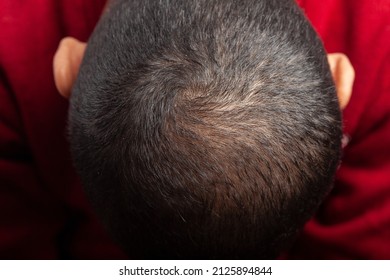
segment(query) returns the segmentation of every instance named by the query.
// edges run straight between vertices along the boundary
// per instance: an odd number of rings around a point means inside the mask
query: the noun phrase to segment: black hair
[[[274,258],[311,216],[330,189],[340,156],[341,120],[335,89],[322,43],[293,0],[115,0],[110,6],[91,37],[71,99],[69,131],[73,157],[86,191],[98,214],[113,236],[132,258]]]

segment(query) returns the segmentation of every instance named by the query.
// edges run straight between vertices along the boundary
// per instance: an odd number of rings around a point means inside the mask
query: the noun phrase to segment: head
[[[340,156],[341,127],[340,112],[334,84],[322,43],[293,1],[225,1],[129,1],[117,0],[112,3],[95,30],[84,55],[84,45],[74,40],[64,41],[55,61],[56,82],[60,90],[67,96],[74,80],[69,113],[69,134],[74,161],[87,193],[100,217],[114,237],[132,257],[143,258],[273,258],[289,242],[317,208],[330,189]],[[339,70],[340,61],[332,68]]]

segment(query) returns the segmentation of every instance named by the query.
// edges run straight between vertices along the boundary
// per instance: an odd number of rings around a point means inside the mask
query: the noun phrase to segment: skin
[[[53,63],[54,78],[56,86],[60,94],[67,99],[70,97],[72,88],[77,76],[80,66],[87,44],[71,37],[67,37],[61,41],[54,58]],[[336,87],[340,108],[343,109],[347,106],[351,97],[355,73],[352,65],[347,56],[341,53],[335,53],[331,54],[328,54],[328,61]]]
[[[341,110],[344,109],[348,104],[350,100],[352,93],[355,76],[355,72],[353,67],[350,61],[347,56],[341,53],[334,53],[332,54],[328,54],[328,61],[336,87],[338,97]]]

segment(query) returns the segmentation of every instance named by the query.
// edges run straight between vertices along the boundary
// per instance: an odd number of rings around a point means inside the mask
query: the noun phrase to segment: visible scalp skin
[[[113,2],[97,27],[90,41],[71,100],[69,131],[74,159],[88,194],[102,220],[132,258],[272,258],[304,224],[330,189],[340,156],[341,122],[335,91],[321,42],[293,1],[215,0],[181,1],[177,0],[135,1],[118,0]]]

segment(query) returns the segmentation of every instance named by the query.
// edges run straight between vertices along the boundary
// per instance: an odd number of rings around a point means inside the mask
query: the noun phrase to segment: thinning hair
[[[304,224],[317,208],[330,189],[340,156],[341,125],[337,99],[322,43],[295,3],[289,0],[126,0],[117,0],[112,3],[98,25],[90,40],[71,99],[69,130],[73,158],[87,193],[104,224],[132,258],[273,258]]]

